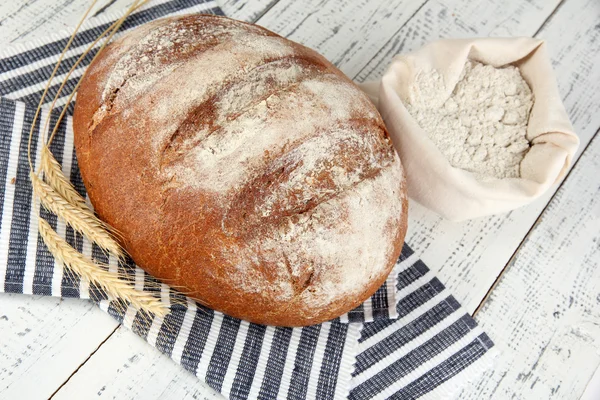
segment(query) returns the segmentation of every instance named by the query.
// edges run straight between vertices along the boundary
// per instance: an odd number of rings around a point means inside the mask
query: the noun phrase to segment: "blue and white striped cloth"
[[[386,283],[363,305],[336,320],[304,328],[275,328],[241,321],[203,307],[162,285],[159,296],[173,303],[170,314],[164,319],[146,320],[133,309],[120,310],[107,301],[102,291],[67,273],[56,263],[38,235],[35,207],[28,175],[27,140],[36,107],[47,80],[70,34],[66,34],[9,49],[0,58],[0,258],[0,292],[86,298],[97,301],[99,306],[174,360],[229,398],[293,399],[448,398],[465,382],[488,367],[494,344],[407,245]],[[148,282],[153,279],[132,263],[118,264],[54,216],[41,209],[41,213],[59,234],[80,251],[109,265],[111,269],[126,273],[139,290],[152,290]],[[212,0],[163,0],[151,2],[128,18],[120,33],[150,20],[169,15],[197,12],[223,14]],[[61,124],[51,149],[78,190],[85,195],[73,146],[73,134],[69,115]],[[66,72],[83,51],[115,18],[91,18],[79,32],[53,83],[49,95],[51,100]],[[62,107],[67,104],[67,97],[93,56],[92,52],[70,79],[57,106]],[[32,149],[36,150],[35,163],[39,161],[38,135],[56,124],[56,109],[50,116],[50,127],[37,123]],[[40,121],[46,121],[49,112],[44,109]]]

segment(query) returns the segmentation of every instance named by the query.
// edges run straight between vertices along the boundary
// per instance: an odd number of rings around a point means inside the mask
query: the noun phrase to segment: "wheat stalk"
[[[53,109],[60,95],[70,76],[85,57],[100,40],[108,33],[111,32],[98,50],[95,56],[93,57],[92,62],[98,57],[128,16],[147,2],[149,0],[135,0],[122,17],[113,23],[106,29],[88,46],[84,52],[76,61],[66,75],[64,80],[58,90],[50,107],[50,111]],[[58,128],[58,122],[60,122],[66,113],[67,108],[65,105],[59,116],[58,121],[53,130],[48,140],[48,145],[51,143],[57,132]],[[68,105],[72,100],[80,85],[87,70],[86,70],[73,89],[67,100],[66,104]],[[74,36],[77,31],[77,29],[73,34]],[[64,51],[66,53],[66,47]]]
[[[112,236],[113,230],[97,218],[64,174],[60,165],[53,155],[49,147],[67,110],[66,105],[62,110],[47,142],[44,134],[48,129],[50,115],[68,79],[88,53],[92,50],[101,39],[108,35],[93,59],[99,56],[105,47],[129,15],[149,0],[135,0],[123,16],[112,24],[91,43],[67,73],[50,106],[47,120],[41,135],[42,150],[38,173],[33,167],[31,146],[35,126],[51,82],[57,72],[60,65],[76,34],[97,0],[93,0],[90,6],[79,22],[59,57],[43,92],[30,128],[28,146],[28,158],[30,169],[30,178],[34,194],[48,211],[55,214],[73,228],[107,252],[117,255],[121,259],[125,253]],[[40,234],[49,250],[57,261],[65,267],[67,273],[79,275],[83,279],[103,289],[119,309],[131,306],[140,311],[143,318],[147,319],[152,315],[163,317],[168,313],[168,306],[150,293],[137,290],[126,278],[126,274],[111,272],[76,250],[54,231],[47,221],[40,217],[37,206]],[[84,75],[78,81],[73,91],[68,98],[67,105],[71,102]],[[45,181],[40,178],[40,172],[43,172]]]
[[[31,154],[31,149],[33,133],[35,128],[35,123],[40,113],[43,102],[48,91],[50,87],[50,83],[56,74],[59,68],[63,58],[75,38],[75,34],[83,23],[94,6],[98,0],[93,0],[92,2],[80,20],[75,28],[73,33],[69,39],[60,55],[50,76],[43,92],[35,114],[31,126],[29,134],[27,152],[28,158],[28,162],[31,170],[33,170],[33,164]]]
[[[137,309],[160,317],[164,317],[168,313],[168,309],[161,300],[148,294],[148,293],[135,290],[134,287],[122,279],[120,279],[118,275],[108,271],[90,260],[77,251],[55,232],[47,221],[41,218],[39,220],[39,232],[44,242],[57,261],[70,270],[88,281],[95,284],[101,288],[114,300],[122,301],[130,304]]]

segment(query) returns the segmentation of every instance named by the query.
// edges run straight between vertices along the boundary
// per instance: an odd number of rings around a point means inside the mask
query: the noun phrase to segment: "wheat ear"
[[[78,275],[103,289],[113,300],[116,299],[129,303],[135,308],[160,317],[164,317],[168,312],[166,305],[159,299],[150,295],[145,292],[135,290],[135,288],[125,281],[121,279],[115,274],[106,270],[99,265],[88,259],[72,247],[54,231],[48,222],[41,218],[39,220],[39,231],[45,244],[58,262]]]
[[[95,217],[93,212],[88,205],[83,197],[78,193],[69,180],[62,171],[61,165],[54,157],[48,146],[46,144],[42,149],[40,166],[43,173],[45,182],[49,185],[60,195],[67,201],[76,207],[80,208],[81,211]],[[120,237],[119,233],[112,227],[100,220],[98,220],[106,230],[114,236]]]
[[[124,252],[111,235],[111,228],[97,218],[63,173],[60,165],[51,153],[49,146],[58,130],[58,125],[66,113],[67,107],[63,108],[47,143],[44,135],[49,123],[48,118],[41,135],[41,143],[46,143],[42,149],[40,170],[44,172],[45,183],[35,171],[32,160],[31,144],[35,125],[50,84],[58,69],[64,56],[74,39],[75,35],[97,0],[93,0],[90,6],[78,24],[59,58],[42,95],[29,133],[28,150],[28,159],[30,167],[30,177],[34,193],[44,207],[106,251],[122,257]],[[168,306],[150,293],[136,290],[127,280],[123,279],[123,274],[111,272],[82,254],[72,247],[51,228],[47,221],[40,217],[38,211],[39,231],[47,247],[57,261],[71,274],[79,275],[82,279],[94,284],[103,289],[119,310],[129,305],[140,311],[144,320],[149,320],[151,314],[163,318],[168,312]],[[135,0],[123,16],[112,24],[94,40],[70,69],[56,94],[50,107],[50,112],[54,109],[61,92],[71,74],[93,47],[108,33],[108,36],[93,59],[99,55],[129,15],[149,0]],[[71,102],[77,89],[82,81],[80,77],[75,88],[68,98],[67,105]]]
[[[40,200],[42,205],[49,211],[62,219],[74,229],[95,243],[102,249],[115,255],[120,258],[124,258],[124,253],[121,247],[106,230],[103,223],[88,209],[86,211],[72,204],[64,198],[48,184],[39,178],[34,172],[30,172],[30,177],[34,193]]]
[[[63,173],[60,165],[46,145],[43,146],[41,154],[41,169],[44,174],[45,180],[57,193],[74,206],[82,209],[82,211],[91,211],[87,205],[84,198],[78,193],[70,182]]]

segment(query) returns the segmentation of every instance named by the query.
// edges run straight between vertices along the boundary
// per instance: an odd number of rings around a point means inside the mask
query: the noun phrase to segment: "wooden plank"
[[[460,399],[505,398],[542,399],[579,399],[595,371],[600,365],[600,173],[600,135],[593,141],[552,201],[478,315],[479,324],[496,339],[496,344],[502,353],[494,369],[478,382],[463,391]]]
[[[118,325],[116,321],[99,309],[91,301],[10,294],[1,294],[0,299],[0,363],[0,399],[28,399],[49,398],[61,383],[68,379],[75,369],[80,365],[93,353],[106,337],[114,331]]]
[[[288,0],[281,0],[256,22],[261,25],[277,33],[315,49],[341,68],[347,74],[352,75],[354,70],[362,68],[390,38],[396,30],[412,16],[426,0],[395,0],[391,1],[377,0],[339,0],[335,1],[321,0],[300,1]]]
[[[222,399],[223,397],[191,374],[172,362],[169,358],[150,346],[142,339],[127,329],[121,328],[105,342],[101,348],[55,395],[52,399],[86,399],[96,397],[126,399],[171,399],[183,400],[187,399],[208,400]]]
[[[0,2],[0,44],[6,44],[16,42],[21,43],[61,31],[74,26],[79,20],[91,3],[90,0],[32,0],[28,1],[10,1]],[[234,18],[251,22],[263,15],[265,11],[271,8],[279,0],[215,0],[226,14]],[[90,15],[108,14],[121,12],[132,4],[134,0],[106,0],[97,2]]]
[[[249,22],[253,22],[261,17],[280,0],[217,0],[217,2],[227,16],[237,19]]]
[[[416,249],[427,264],[438,271],[438,276],[469,312],[474,312],[499,274],[506,265],[558,186],[554,186],[547,194],[528,206],[506,214],[457,223],[447,221],[414,202],[410,203],[408,242]],[[357,76],[357,80],[362,81],[379,78],[393,56],[399,51],[409,51],[419,47],[427,41],[443,37],[454,37],[500,35],[533,35],[554,9],[558,2],[500,2],[485,0],[478,1],[460,0],[458,1],[429,2],[398,33]],[[600,71],[589,69],[600,53],[596,24],[599,18],[599,10],[594,1],[566,0],[538,36],[547,40],[565,104],[581,139],[583,148],[600,125]],[[576,25],[568,21],[578,20]]]
[[[32,0],[28,1],[6,1],[0,2],[0,45],[14,42],[24,42],[49,35],[68,28],[75,26],[90,4],[91,0]],[[133,0],[112,0],[108,1],[98,1],[93,10],[89,15],[93,15],[99,12],[104,13],[120,12],[133,3]]]
[[[391,39],[382,45],[377,54],[365,65],[349,75],[360,82],[378,79],[382,76],[391,60],[396,54],[414,51],[431,41],[442,38],[499,37],[524,36],[533,36],[562,0],[536,0],[525,2],[510,2],[495,0],[446,0],[444,1],[428,1],[414,16],[408,24],[398,26],[399,30]]]
[[[600,398],[600,368],[598,368],[587,385],[585,391],[580,399],[581,400],[596,400]]]

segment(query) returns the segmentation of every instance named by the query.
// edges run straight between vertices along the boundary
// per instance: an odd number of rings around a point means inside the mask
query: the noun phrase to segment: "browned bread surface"
[[[297,326],[317,323],[337,317],[362,303],[384,282],[399,255],[406,230],[407,212],[406,188],[402,167],[379,114],[364,94],[334,66],[317,53],[257,26],[215,16],[190,15],[153,21],[117,40],[89,67],[77,96],[74,118],[75,143],[79,165],[90,198],[100,217],[122,233],[124,247],[140,267],[210,307],[245,320],[272,325]]]

